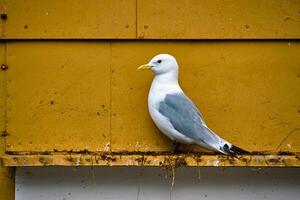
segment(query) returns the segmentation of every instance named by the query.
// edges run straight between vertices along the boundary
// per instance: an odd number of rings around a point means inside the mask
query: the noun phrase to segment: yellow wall
[[[300,55],[300,0],[227,0],[176,1],[166,0],[89,0],[85,1],[75,0],[54,1],[46,0],[0,0],[0,64],[5,64],[10,68],[0,71],[0,106],[1,120],[0,155],[4,158],[2,164],[9,166],[78,165],[89,165],[198,166],[214,166],[216,162],[221,166],[300,166],[299,158],[300,146]],[[215,155],[186,154],[182,155],[166,155],[162,153],[171,149],[171,142],[157,130],[149,117],[146,104],[148,91],[153,75],[149,72],[137,72],[136,67],[146,62],[157,53],[170,53],[176,57],[180,65],[180,81],[183,88],[201,110],[208,125],[220,135],[235,144],[253,152],[260,152],[256,155],[243,157],[239,160]],[[0,167],[0,199],[14,199],[13,169]],[[184,150],[205,151],[195,147],[183,147]],[[143,152],[153,152],[145,157]]]
[[[0,0],[0,10],[2,14],[0,29],[2,63],[6,63],[10,67],[5,71],[1,71],[1,80],[5,87],[1,87],[2,110],[6,110],[7,114],[2,121],[2,129],[7,131],[8,137],[2,137],[1,146],[5,146],[7,165],[40,165],[36,160],[28,164],[23,160],[35,155],[72,152],[97,152],[131,154],[139,152],[150,152],[161,153],[170,150],[171,142],[157,130],[149,117],[146,104],[148,91],[153,75],[149,72],[137,72],[136,68],[158,53],[170,53],[176,57],[180,65],[180,81],[183,88],[201,110],[209,126],[220,135],[235,144],[250,151],[272,155],[282,152],[298,155],[300,151],[300,61],[299,57],[300,47],[300,0],[255,0],[221,1],[217,0],[185,1],[108,0],[68,1]],[[13,163],[12,154],[23,155],[22,162]],[[182,147],[186,150],[204,151],[195,147]],[[291,166],[296,166],[300,157],[295,156]],[[235,165],[228,161],[228,165]]]
[[[7,43],[7,64],[11,67],[7,71],[7,133],[7,151],[14,151],[79,151],[85,149],[91,151],[169,151],[171,142],[157,130],[150,119],[147,109],[147,95],[153,75],[149,72],[137,72],[136,67],[148,61],[153,55],[163,52],[171,53],[177,58],[180,65],[180,81],[183,88],[199,107],[209,126],[226,139],[250,151],[267,152],[273,153],[281,151],[292,152],[299,152],[300,148],[299,126],[300,118],[299,108],[300,96],[300,61],[299,57],[300,45],[298,41],[191,41],[150,41],[146,42],[116,41],[70,41],[66,42],[56,41],[12,41]],[[294,132],[278,147],[288,134]]]
[[[35,39],[39,38],[46,39],[68,39],[72,38],[79,39],[132,39],[136,38],[143,39],[230,39],[250,39],[254,38],[259,39],[266,38],[270,39],[295,38],[300,38],[299,20],[300,0],[226,0],[185,0],[183,1],[177,0],[66,0],[62,1],[42,0],[1,0],[8,15],[6,29],[1,38],[24,39]]]

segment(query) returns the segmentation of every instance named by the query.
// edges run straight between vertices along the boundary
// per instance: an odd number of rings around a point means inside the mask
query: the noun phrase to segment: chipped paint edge
[[[4,166],[9,167],[41,166],[127,166],[172,167],[201,167],[199,166],[208,167],[258,167],[300,167],[300,158],[299,154],[289,155],[245,155],[239,156],[239,159],[221,155],[204,155],[184,154],[172,155],[174,154],[164,155],[156,155],[136,154],[132,155],[116,154],[91,154],[57,153],[59,154],[44,155],[40,154],[30,155],[3,155],[2,160]]]

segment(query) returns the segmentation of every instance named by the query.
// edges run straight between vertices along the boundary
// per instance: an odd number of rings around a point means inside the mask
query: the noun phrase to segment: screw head
[[[6,20],[7,18],[7,14],[5,13],[1,13],[1,18],[2,20]]]

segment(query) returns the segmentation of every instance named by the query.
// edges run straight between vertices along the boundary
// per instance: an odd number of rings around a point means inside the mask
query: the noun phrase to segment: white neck
[[[179,93],[183,92],[180,87],[178,83],[178,71],[174,71],[162,74],[157,74],[153,79],[148,98],[148,103],[149,109],[150,111],[154,107],[158,108],[159,104],[159,102],[163,100],[167,94],[174,93]]]
[[[156,98],[161,97],[159,98],[164,98],[167,93],[178,93],[182,92],[182,91],[178,83],[178,71],[174,71],[176,70],[161,74],[157,74],[154,78],[152,82],[149,95],[152,96],[156,96]]]
[[[178,70],[174,70],[170,71],[166,73],[160,74],[156,74],[153,81],[156,81],[160,83],[161,84],[177,84],[178,86]]]

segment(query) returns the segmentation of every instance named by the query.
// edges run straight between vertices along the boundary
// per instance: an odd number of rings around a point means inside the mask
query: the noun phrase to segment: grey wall
[[[112,167],[97,167],[93,169],[89,167],[80,167],[76,168],[66,167],[50,167],[48,168],[18,168],[16,172],[16,200],[93,200],[97,199],[106,200],[117,200],[121,199],[128,200],[160,200],[164,199],[185,200],[203,199],[208,200],[216,199],[233,200],[237,199],[242,200],[258,199],[283,200],[291,199],[300,200],[300,169],[294,168],[287,169],[271,168],[258,169],[256,168],[200,168],[200,172],[197,168],[177,168],[175,175],[175,182],[171,193],[172,177],[172,172],[160,168]]]

